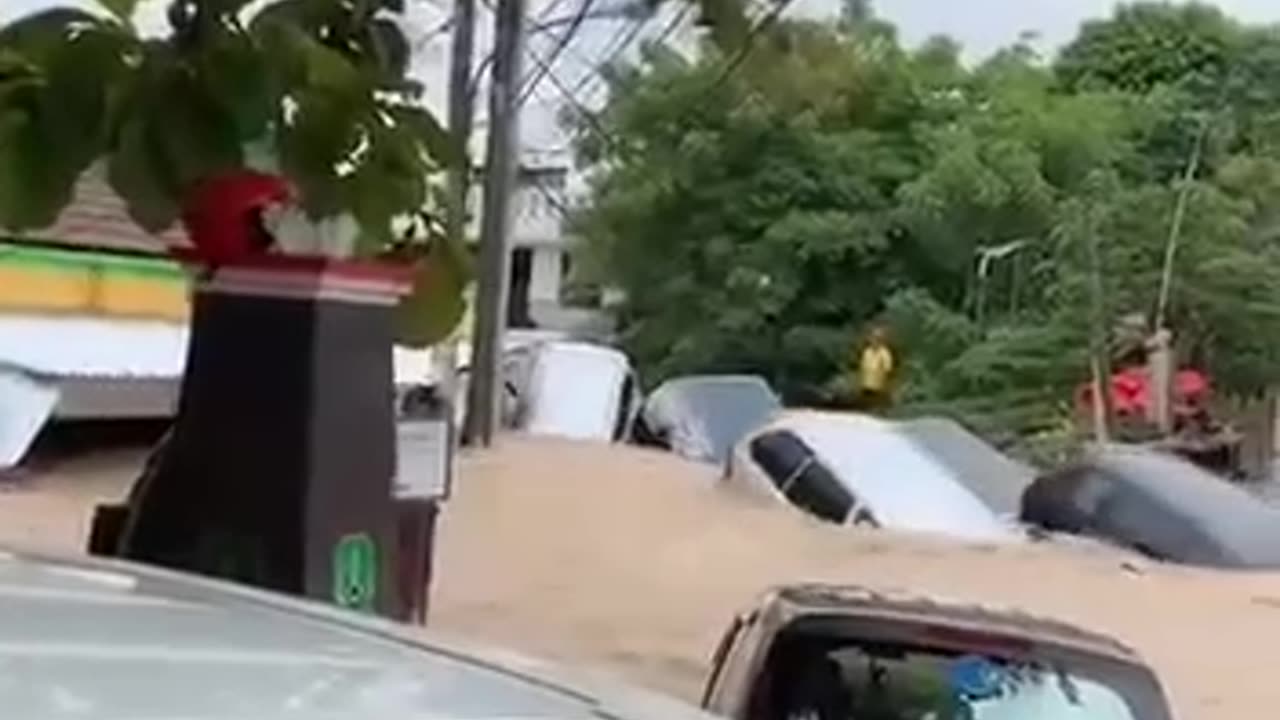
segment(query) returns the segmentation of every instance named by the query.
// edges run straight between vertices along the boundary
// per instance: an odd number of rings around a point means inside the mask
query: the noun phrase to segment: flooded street
[[[793,511],[739,496],[714,484],[714,471],[665,454],[625,447],[507,438],[495,452],[463,458],[454,497],[443,514],[431,616],[433,630],[610,673],[696,701],[711,650],[735,612],[750,604],[767,587],[785,582],[828,581],[932,594],[983,604],[1015,606],[1105,632],[1133,645],[1160,673],[1182,718],[1235,719],[1267,716],[1280,702],[1280,690],[1270,675],[1280,663],[1280,644],[1269,641],[1280,634],[1280,575],[1219,573],[1125,561],[1099,550],[1056,551],[1042,546],[967,546],[820,525]],[[0,495],[0,543],[73,552],[82,547],[92,503],[122,496],[144,454],[136,448],[121,448],[48,464],[20,487]]]

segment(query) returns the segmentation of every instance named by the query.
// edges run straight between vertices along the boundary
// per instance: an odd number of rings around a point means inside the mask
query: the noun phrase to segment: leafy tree
[[[1239,27],[1214,6],[1198,3],[1174,4],[1159,2],[1139,2],[1118,7],[1110,19],[1087,22],[1077,37],[1062,50],[1055,64],[1055,72],[1069,90],[1106,88],[1143,93],[1164,85],[1186,85],[1210,93],[1226,77],[1239,39]]]
[[[305,209],[316,220],[349,213],[359,223],[365,254],[381,253],[398,240],[392,221],[431,208],[428,178],[446,164],[463,160],[432,116],[415,102],[421,89],[406,78],[409,48],[396,16],[403,11],[403,0],[283,0],[251,13],[247,0],[175,0],[168,6],[169,36],[157,40],[140,36],[130,22],[137,0],[99,0],[102,13],[60,8],[39,12],[0,28],[0,225],[17,231],[49,225],[70,199],[76,179],[94,162],[105,161],[111,186],[124,199],[131,217],[146,230],[159,231],[175,222],[184,197],[202,179],[260,162],[264,157],[299,188]],[[457,249],[441,248],[434,273],[458,279],[466,267]],[[438,306],[456,321],[458,304],[440,295]],[[449,326],[453,321],[432,318],[434,326]]]
[[[1073,391],[1089,377],[1089,312],[1097,273],[1108,324],[1135,313],[1151,318],[1159,293],[1176,199],[1187,191],[1187,213],[1175,247],[1169,317],[1184,357],[1205,365],[1228,393],[1253,393],[1276,377],[1280,331],[1275,279],[1280,155],[1274,150],[1276,108],[1266,73],[1280,53],[1271,32],[1242,27],[1207,8],[1142,5],[1123,9],[1111,20],[1090,25],[1051,67],[1025,46],[1015,46],[968,70],[960,64],[955,44],[939,39],[910,52],[880,28],[781,23],[749,52],[736,72],[725,74],[726,52],[714,43],[694,61],[654,48],[641,65],[619,74],[604,112],[577,124],[580,155],[593,169],[590,200],[579,215],[579,229],[601,279],[624,290],[620,317],[625,343],[653,380],[679,372],[727,370],[761,372],[795,402],[822,401],[869,322],[889,323],[904,370],[900,395],[910,409],[959,413],[987,430],[1054,434],[1073,413]],[[1209,103],[1197,79],[1218,78],[1228,57],[1243,63]],[[1181,181],[1193,152],[1200,164],[1188,187]],[[1084,250],[1095,239],[1101,256],[1096,266]],[[1136,52],[1160,56],[1132,65]]]
[[[860,321],[872,315],[893,286],[895,256],[903,254],[892,227],[893,192],[918,169],[906,148],[913,143],[909,129],[892,118],[915,112],[906,106],[928,102],[925,91],[912,89],[903,69],[913,61],[894,48],[884,60],[871,59],[872,40],[842,40],[828,30],[809,25],[786,25],[781,31],[794,49],[777,65],[761,62],[758,83],[723,77],[721,58],[712,54],[690,65],[676,56],[656,52],[647,71],[622,76],[614,89],[616,99],[596,122],[584,125],[581,150],[608,170],[595,178],[593,206],[580,220],[605,273],[628,293],[626,343],[645,367],[659,376],[690,369],[765,370],[787,391],[806,398],[816,394],[843,357]],[[809,62],[817,68],[800,82],[791,82]],[[608,141],[592,126],[603,123],[609,128]]]

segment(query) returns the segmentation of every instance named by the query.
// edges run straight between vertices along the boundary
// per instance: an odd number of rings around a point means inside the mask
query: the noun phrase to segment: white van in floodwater
[[[630,362],[625,354],[613,348],[582,342],[553,341],[541,344],[534,355],[526,386],[521,394],[520,429],[528,434],[610,442],[628,438],[638,408],[636,382]]]

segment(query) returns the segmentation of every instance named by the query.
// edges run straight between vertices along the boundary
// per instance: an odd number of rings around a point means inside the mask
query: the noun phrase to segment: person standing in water
[[[861,411],[875,413],[885,411],[891,406],[892,396],[892,382],[895,369],[895,358],[889,346],[887,333],[883,327],[878,326],[873,328],[866,343],[858,357],[858,368],[856,406]]]

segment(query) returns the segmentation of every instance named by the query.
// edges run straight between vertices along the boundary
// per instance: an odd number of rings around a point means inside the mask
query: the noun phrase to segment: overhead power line
[[[590,12],[595,0],[582,0],[577,12],[551,52],[539,69],[525,85],[518,100],[518,104],[523,104],[532,94],[541,81],[551,74],[551,70],[568,45],[573,41]]]
[[[741,45],[715,80],[699,96],[699,105],[703,98],[708,98],[739,69],[760,37],[772,27],[794,0],[778,0],[764,17],[749,30]],[[613,149],[621,144],[592,111],[584,106],[574,93],[564,86],[551,70],[550,64],[530,52],[531,57],[544,73],[552,78],[553,84],[601,141]],[[664,42],[679,26],[692,3],[685,5],[660,34],[657,42]],[[678,120],[689,116],[697,105],[692,105],[679,115]]]
[[[541,57],[535,52],[531,50],[526,50],[526,54],[543,73],[544,77],[549,80],[566,102],[573,107],[574,111],[583,118],[600,137],[608,144],[613,145],[615,140],[591,110],[584,105],[553,71],[549,60]]]
[[[582,78],[572,90],[575,96],[587,88],[590,84],[598,79],[607,82],[604,72],[614,64],[632,45],[648,23],[648,18],[643,18],[634,22],[629,26],[624,25],[609,44],[611,49],[606,58],[596,63],[593,73]],[[664,41],[684,17],[692,6],[692,2],[686,2],[661,34],[659,42]]]
[[[749,30],[741,46],[717,78],[707,89],[708,94],[714,91],[724,84],[737,70],[749,55],[755,43],[761,35],[776,24],[785,10],[789,7],[794,0],[776,0],[774,7],[767,13],[763,19]]]
[[[568,17],[564,16],[542,20],[535,18],[529,18],[526,35],[530,37],[539,34],[547,33],[556,28],[573,24],[578,19],[578,12]],[[473,93],[478,88],[482,78],[493,62],[493,52],[488,52],[476,66],[471,82]],[[584,20],[599,20],[612,19],[622,16],[626,16],[626,11],[615,8],[606,8],[587,12]],[[483,5],[491,11],[495,10],[492,0],[484,0]],[[580,54],[578,55],[589,65],[595,65]],[[523,79],[520,85],[524,86],[525,82]],[[573,48],[565,48],[572,52]]]

